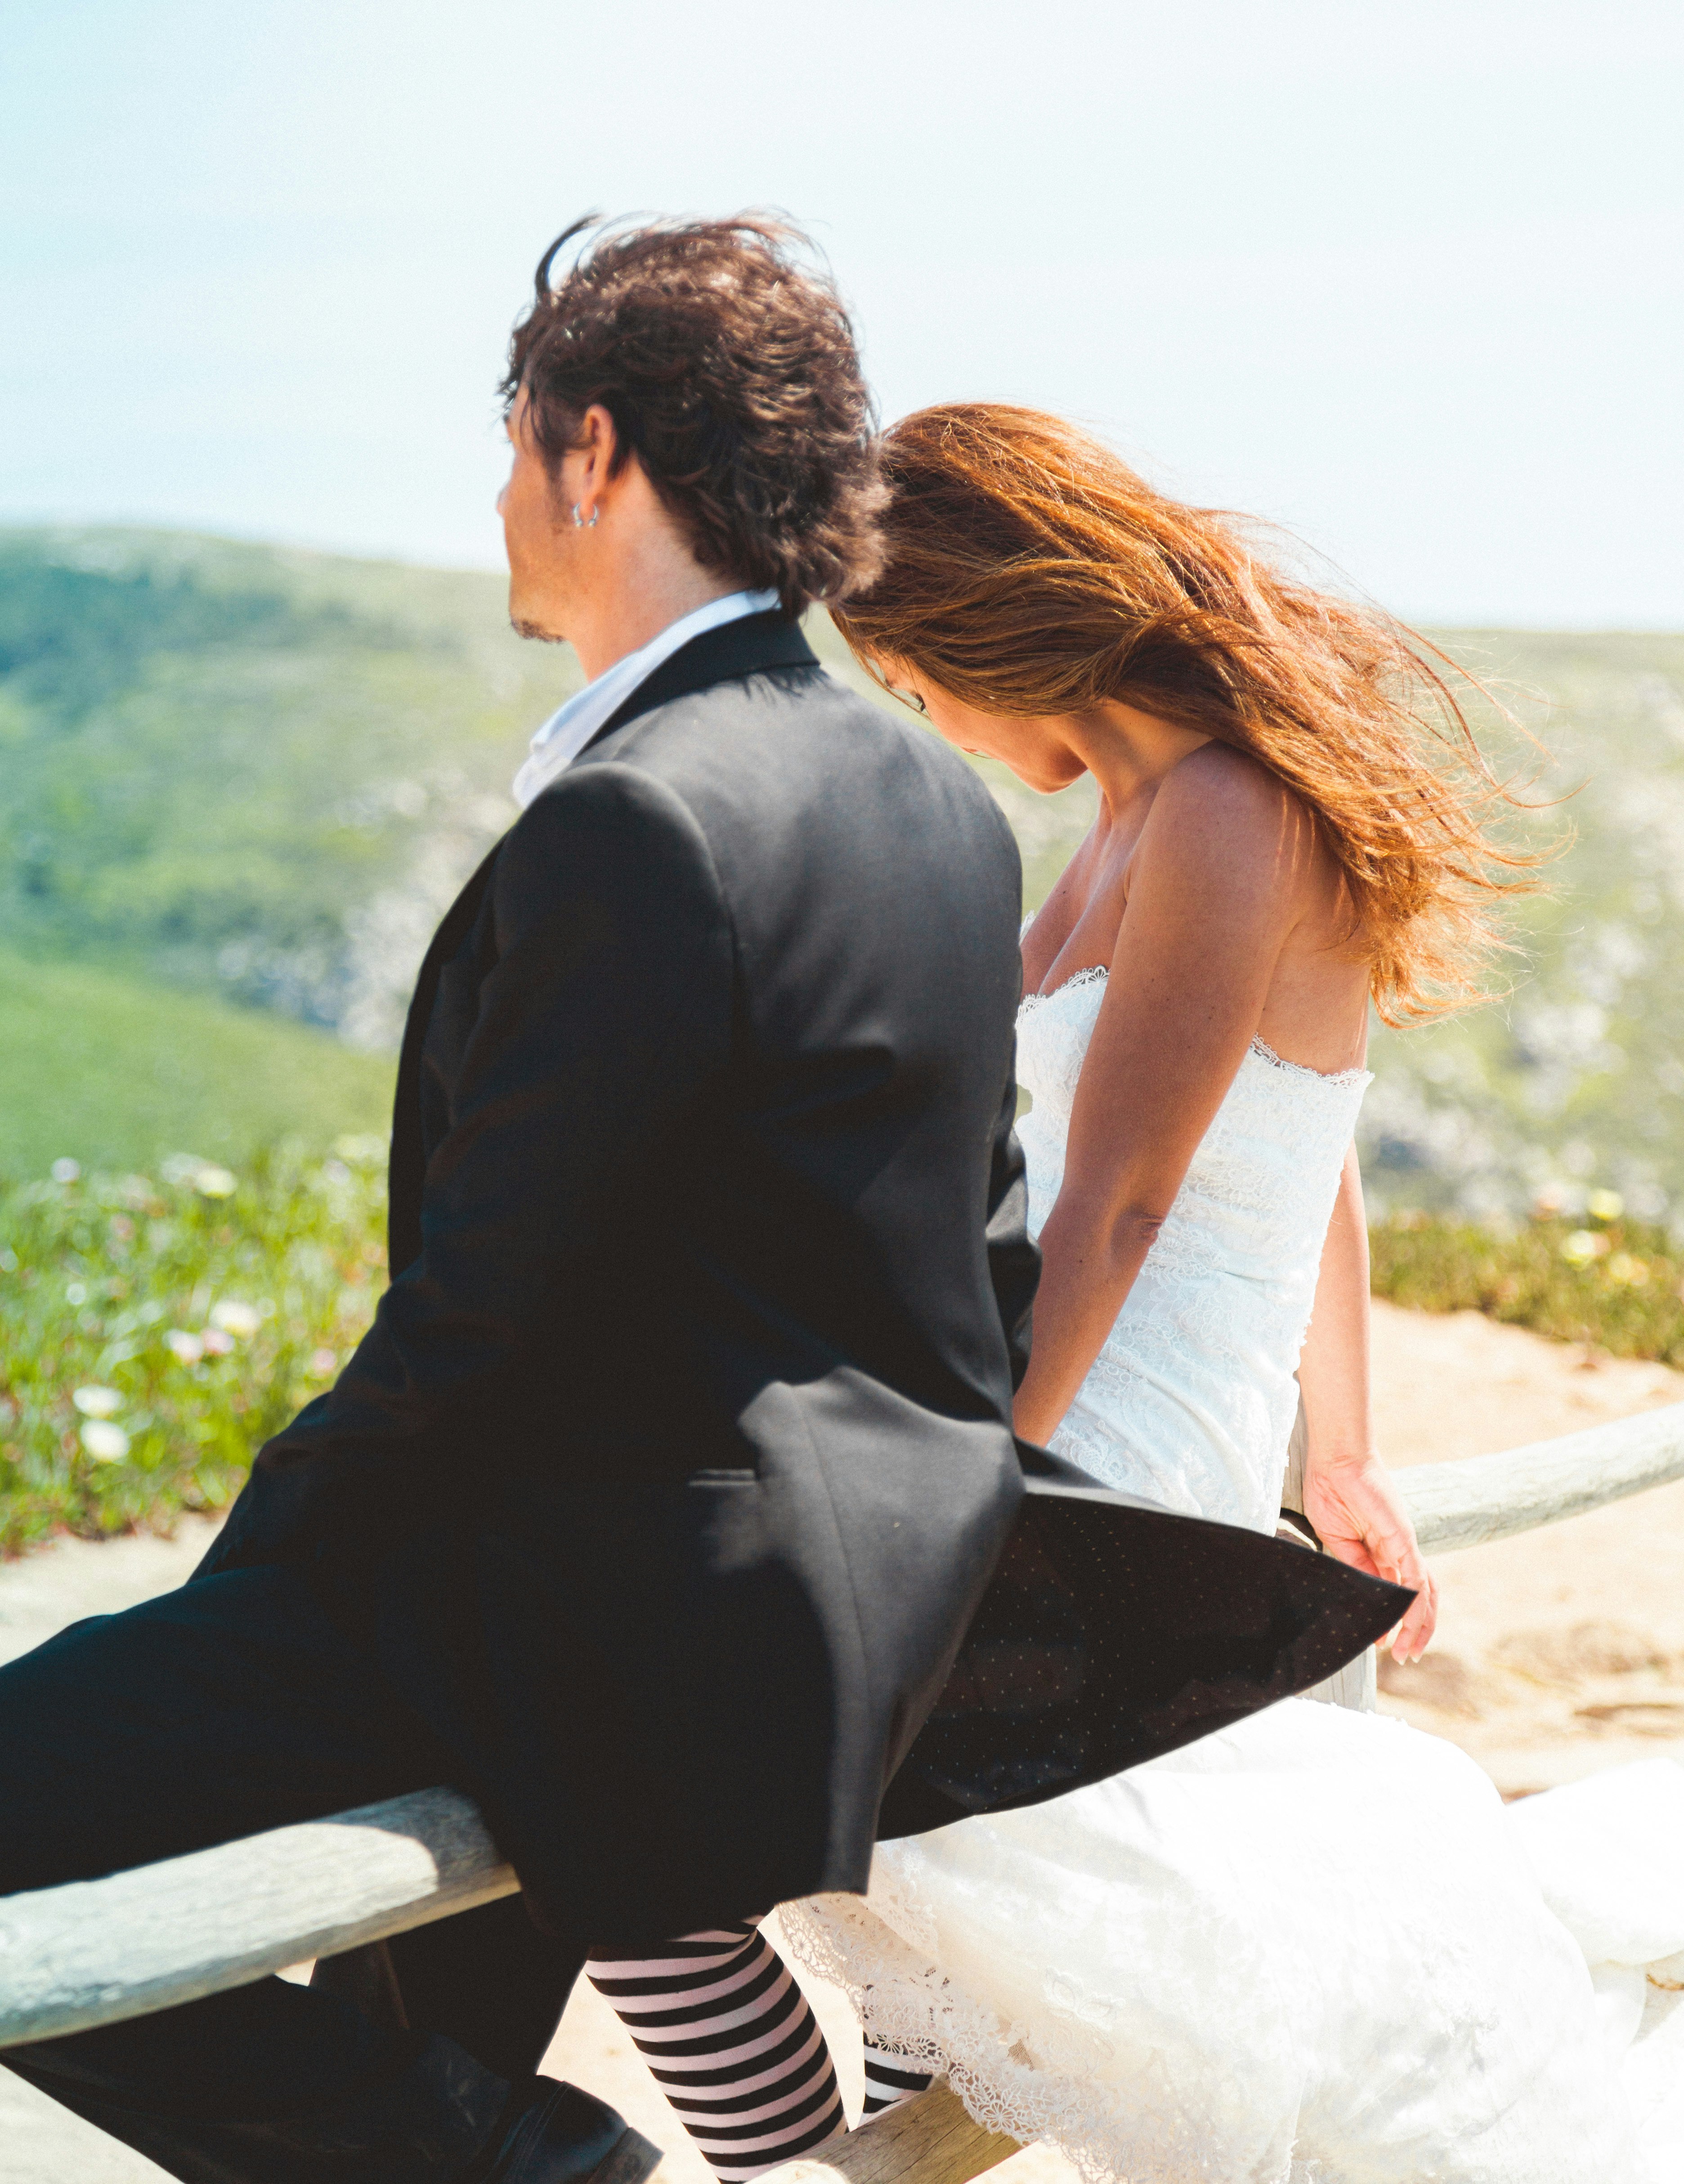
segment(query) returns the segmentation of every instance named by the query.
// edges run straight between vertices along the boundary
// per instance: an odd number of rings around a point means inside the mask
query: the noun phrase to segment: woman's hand
[[[1416,1591],[1416,1598],[1390,1640],[1393,1658],[1401,1663],[1419,1660],[1432,1638],[1437,1614],[1436,1583],[1421,1557],[1413,1523],[1388,1470],[1376,1456],[1368,1456],[1308,1465],[1303,1489],[1304,1512],[1330,1553],[1355,1568]]]

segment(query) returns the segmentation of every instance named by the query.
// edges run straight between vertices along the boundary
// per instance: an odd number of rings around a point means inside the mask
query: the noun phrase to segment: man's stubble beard
[[[546,628],[542,624],[510,614],[510,627],[520,638],[532,641],[558,644],[566,642],[562,633]]]

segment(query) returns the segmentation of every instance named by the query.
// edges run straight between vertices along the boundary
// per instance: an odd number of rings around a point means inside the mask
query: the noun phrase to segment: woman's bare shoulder
[[[1168,772],[1157,792],[1142,838],[1143,845],[1149,835],[1160,849],[1193,854],[1202,861],[1250,846],[1274,861],[1287,846],[1311,848],[1316,833],[1308,806],[1279,776],[1249,754],[1212,739],[1182,759]]]

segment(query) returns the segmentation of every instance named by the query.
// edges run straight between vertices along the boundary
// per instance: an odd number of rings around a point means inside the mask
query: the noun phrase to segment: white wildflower
[[[164,1337],[166,1346],[179,1362],[188,1366],[197,1363],[204,1354],[204,1343],[198,1334],[184,1329],[172,1329]]]
[[[120,1427],[103,1419],[91,1418],[81,1428],[81,1438],[86,1452],[100,1462],[120,1462],[127,1454],[130,1447],[130,1437]]]
[[[210,1325],[237,1338],[248,1339],[258,1331],[260,1323],[259,1312],[251,1306],[239,1300],[227,1299],[217,1302],[209,1314]]]
[[[121,1407],[122,1398],[119,1391],[103,1385],[90,1384],[76,1388],[73,1392],[72,1400],[76,1408],[85,1417],[96,1419],[104,1419],[111,1417]]]

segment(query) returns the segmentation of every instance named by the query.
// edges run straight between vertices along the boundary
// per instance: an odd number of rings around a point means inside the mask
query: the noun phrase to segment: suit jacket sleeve
[[[309,1557],[354,1527],[374,1526],[384,1538],[472,1488],[462,1465],[496,1462],[497,1424],[543,1390],[547,1338],[584,1290],[621,1191],[656,1141],[702,1097],[728,1059],[734,956],[732,928],[705,838],[683,804],[662,785],[628,769],[599,765],[572,774],[536,802],[505,839],[490,885],[494,963],[483,980],[446,1132],[427,1163],[421,1201],[422,1251],[382,1298],[374,1323],[336,1384],[259,1452],[251,1479],[201,1571]],[[549,1408],[565,1424],[566,1390],[553,1389]]]
[[[1015,1392],[1027,1372],[1030,1348],[1032,1303],[1040,1277],[1041,1256],[1028,1234],[1029,1203],[1024,1157],[1015,1131],[1018,1092],[1014,1067],[1009,1073],[992,1143],[988,1208],[987,1245],[990,1278],[1011,1361],[1012,1384]]]

